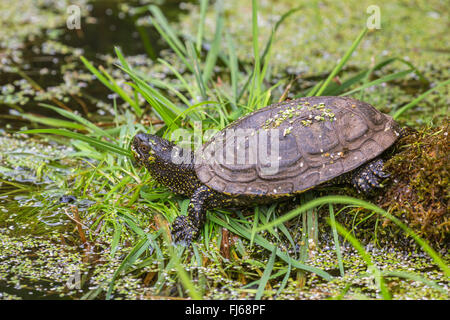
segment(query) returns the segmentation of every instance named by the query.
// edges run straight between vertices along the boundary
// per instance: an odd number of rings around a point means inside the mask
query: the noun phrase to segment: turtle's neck
[[[181,154],[186,154],[183,152],[188,152],[187,150],[176,147],[167,148],[163,154],[154,155],[154,160],[146,163],[147,168],[153,177],[160,183],[167,187],[174,192],[188,196],[191,196],[198,187],[202,185],[195,172],[193,152],[188,153],[187,161],[180,163],[179,158],[174,158],[172,154],[173,149],[176,148],[182,152]]]

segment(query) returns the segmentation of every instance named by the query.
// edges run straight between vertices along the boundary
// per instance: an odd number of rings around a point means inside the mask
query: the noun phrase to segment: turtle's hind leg
[[[389,177],[389,174],[383,171],[383,167],[384,163],[382,159],[378,158],[364,165],[360,168],[356,170],[352,176],[351,180],[351,184],[360,192],[368,193],[375,188],[381,188],[382,186],[380,182],[383,178]]]

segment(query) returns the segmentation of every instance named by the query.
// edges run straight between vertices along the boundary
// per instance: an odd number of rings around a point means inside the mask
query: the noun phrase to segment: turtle
[[[171,225],[172,240],[175,244],[182,243],[188,245],[197,237],[206,219],[206,210],[216,208],[234,208],[271,203],[277,200],[285,200],[318,186],[329,185],[351,184],[360,192],[368,194],[374,189],[383,187],[381,182],[390,175],[383,170],[385,151],[395,144],[404,131],[390,116],[379,111],[370,104],[348,97],[318,96],[300,98],[276,103],[257,110],[236,120],[215,135],[194,152],[180,147],[170,141],[153,134],[137,133],[132,140],[131,148],[138,163],[145,166],[153,178],[174,192],[190,198],[187,214],[178,216]]]

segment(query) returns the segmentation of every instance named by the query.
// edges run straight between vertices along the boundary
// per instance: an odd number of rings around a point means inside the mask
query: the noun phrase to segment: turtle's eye
[[[149,151],[149,147],[148,146],[144,144],[144,145],[141,146],[141,150],[146,153],[147,152]]]

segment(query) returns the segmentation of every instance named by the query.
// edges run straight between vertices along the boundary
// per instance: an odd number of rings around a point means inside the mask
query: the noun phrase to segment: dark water
[[[83,55],[96,66],[104,64],[103,55],[115,56],[114,47],[119,47],[125,56],[140,55],[150,55],[149,59],[158,57],[160,51],[167,47],[164,41],[160,41],[159,33],[152,27],[135,25],[136,19],[149,13],[145,9],[140,13],[134,15],[120,11],[119,6],[124,3],[131,7],[135,8],[154,3],[150,1],[144,2],[134,0],[125,2],[110,0],[101,0],[88,3],[89,16],[81,16],[81,29],[70,30],[66,26],[62,26],[58,29],[60,36],[54,41],[71,48],[81,49]],[[45,91],[49,88],[64,83],[62,68],[67,64],[75,64],[77,69],[85,73],[89,72],[78,58],[71,53],[63,54],[57,52],[48,54],[42,53],[41,46],[47,39],[45,30],[43,36],[25,44],[22,51],[23,59],[19,67],[22,73],[12,73],[0,72],[0,87],[28,77]],[[111,91],[98,81],[91,81],[87,87],[83,88],[81,96],[64,95],[64,102],[59,104],[53,100],[45,101],[37,101],[58,106],[63,105],[73,111],[78,111],[88,118],[98,109],[92,98],[110,103],[112,102],[107,98]],[[32,95],[27,103],[17,105],[20,110],[16,111],[10,106],[0,104],[0,128],[8,127],[9,131],[14,131],[25,125],[30,125],[29,121],[23,121],[19,113],[26,112],[47,116],[61,117],[55,113],[44,108],[37,107]],[[182,11],[178,6],[182,1],[169,0],[162,3],[159,7],[169,21],[174,21]],[[148,44],[147,49],[144,44],[143,36]],[[40,70],[48,70],[45,74]]]

